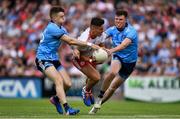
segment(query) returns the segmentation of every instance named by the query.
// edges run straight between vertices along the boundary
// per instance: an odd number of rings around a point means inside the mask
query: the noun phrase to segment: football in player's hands
[[[93,58],[94,58],[96,62],[101,63],[102,63],[108,59],[108,54],[104,49],[100,48],[100,49],[94,51],[93,54]]]

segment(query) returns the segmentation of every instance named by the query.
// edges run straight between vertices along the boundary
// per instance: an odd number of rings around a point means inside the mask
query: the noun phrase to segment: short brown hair
[[[117,9],[116,11],[116,15],[119,16],[123,15],[123,17],[124,15],[126,19],[128,16],[128,12],[125,10],[121,9]]]
[[[104,24],[104,20],[101,18],[97,17],[93,17],[91,20],[91,25],[98,26],[102,26]]]
[[[53,6],[52,8],[51,6],[50,13],[49,13],[51,20],[53,16],[53,15],[58,13],[59,12],[64,12],[64,9],[62,7],[58,6]]]

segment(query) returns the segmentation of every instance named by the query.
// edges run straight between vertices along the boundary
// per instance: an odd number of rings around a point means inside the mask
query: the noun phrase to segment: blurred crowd
[[[60,5],[64,7],[66,12],[66,21],[64,24],[68,31],[70,36],[77,38],[83,30],[85,30],[89,25],[91,18],[95,16],[100,16],[105,19],[105,23],[104,27],[105,29],[113,25],[114,25],[114,12],[116,8],[123,8],[129,11],[129,20],[133,26],[137,29],[139,36],[139,56],[135,71],[134,70],[133,75],[155,75],[180,76],[180,4],[180,0],[150,0],[152,1],[146,0],[1,0],[0,3],[0,76],[43,76],[40,72],[36,70],[34,60],[37,46],[41,37],[41,33],[43,29],[49,21],[49,12],[51,5]],[[63,44],[60,50],[61,61],[63,66],[65,67],[71,76],[81,76],[81,74],[71,63],[72,50],[67,44]],[[109,68],[110,61],[108,61],[99,67],[101,73],[105,73]],[[107,47],[110,47],[109,43],[107,42]]]

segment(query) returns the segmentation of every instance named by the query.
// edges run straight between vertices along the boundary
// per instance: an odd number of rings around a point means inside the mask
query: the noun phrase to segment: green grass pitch
[[[56,111],[54,106],[50,104],[49,100],[47,99],[0,99],[0,119],[14,118],[29,119],[43,119],[58,118],[56,119],[62,118],[86,119],[84,118],[92,119],[180,119],[180,103],[168,103],[164,104],[152,103],[148,103],[132,101],[115,101],[111,100],[102,106],[101,110],[95,115],[88,115],[88,111],[92,108],[86,107],[81,100],[69,100],[69,102],[73,107],[77,107],[81,110],[79,114],[75,116],[73,116],[59,115]]]

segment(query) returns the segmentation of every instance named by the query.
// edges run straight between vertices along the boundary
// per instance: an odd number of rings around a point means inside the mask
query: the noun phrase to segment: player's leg
[[[123,80],[120,76],[116,76],[111,83],[109,87],[106,91],[102,99],[102,100],[101,104],[105,103],[113,94],[116,90],[117,88],[123,84],[124,80],[124,78]]]
[[[55,96],[51,97],[50,101],[56,106],[57,111],[61,114],[63,113],[63,108],[62,110],[61,104],[68,102],[66,100],[66,98],[63,86],[63,79],[56,69],[55,68],[54,66],[49,66],[44,72],[46,76],[50,79],[54,81],[55,85],[56,93],[57,96]],[[59,100],[59,98],[61,103],[60,105]]]
[[[112,81],[116,76],[117,75],[119,70],[120,70],[121,66],[121,64],[119,60],[118,59],[114,59],[113,61],[112,59],[111,66],[111,70],[110,70],[105,78],[101,87],[100,93],[93,107],[90,111],[89,114],[95,114],[101,107],[101,105],[104,94],[109,87]]]
[[[94,85],[100,80],[100,76],[99,72],[94,68],[96,67],[93,67],[91,63],[86,61],[74,59],[73,62],[74,66],[76,67],[87,76],[86,82],[86,86],[83,87],[82,92],[82,96],[84,103],[87,106],[91,106],[89,105],[94,104],[94,98],[92,94],[92,91],[91,90]]]
[[[117,88],[121,85],[122,85],[124,81],[128,78],[134,69],[136,63],[135,62],[133,63],[125,63],[121,62],[121,67],[120,71],[119,71],[117,76],[115,78],[111,83],[111,84],[107,90],[106,91],[103,97],[104,98],[98,98],[97,102],[96,103],[90,111],[89,114],[93,114],[98,113],[96,112],[100,109],[101,105],[102,104],[108,100],[112,95]]]
[[[81,70],[88,78],[87,81],[85,88],[84,86],[82,90],[82,94],[83,100],[85,105],[90,106],[92,104],[94,104],[94,98],[91,90],[92,90],[93,87],[100,79],[101,78],[99,73],[91,64],[87,63],[86,66],[82,67]]]
[[[81,70],[84,74],[88,77],[86,85],[86,91],[88,91],[89,92],[92,88],[100,79],[101,78],[99,73],[92,65],[87,63],[86,66],[82,67]]]
[[[112,81],[110,86],[106,91],[103,97],[102,101],[101,105],[102,104],[108,100],[113,94],[116,89],[123,84],[123,83],[130,75],[133,71],[136,63],[125,63],[121,62],[121,66],[122,64],[120,71],[119,70],[118,74],[115,79],[112,80],[114,81]]]
[[[50,102],[55,105],[58,112],[58,113],[63,114],[63,108],[62,110],[61,104],[64,104],[62,105],[67,104],[66,97],[64,89],[63,82],[64,79],[58,71],[62,70],[62,67],[59,61],[49,61],[36,59],[36,61],[35,59],[36,65],[38,69],[39,70],[45,74],[49,79],[53,80],[54,84],[55,82],[56,96],[54,96],[50,98]],[[78,113],[80,111],[78,110],[74,110],[71,108],[69,108],[68,113],[66,110],[66,114],[73,115]],[[61,103],[60,105],[60,101]]]
[[[113,61],[112,59],[111,66],[110,70],[105,77],[101,87],[100,93],[98,97],[101,98],[102,98],[105,92],[108,88],[110,85],[112,81],[116,76],[118,74],[118,70],[119,71],[121,67],[121,63],[118,59],[114,59]]]
[[[65,101],[67,100],[63,98],[65,97],[64,95],[66,94],[62,94],[65,92],[63,92],[64,90],[61,92],[60,93],[58,88],[60,88],[61,91],[63,88],[62,82],[62,78],[59,74],[54,65],[52,61],[40,60],[36,58],[35,62],[38,70],[39,70],[43,73],[50,79],[54,82],[57,89],[56,90],[57,96],[54,96],[50,98],[50,102],[55,105],[58,113],[63,114],[63,110],[59,101],[59,98],[61,98],[65,100]],[[60,63],[58,61],[58,63],[60,67]]]
[[[83,61],[75,59],[72,61],[75,67],[77,68],[86,75],[88,79],[86,81],[87,86],[86,84],[86,90],[89,91],[90,91],[95,84],[99,81],[101,77],[99,73],[91,63],[87,61],[85,61],[81,60]]]
[[[108,100],[113,94],[116,89],[123,83],[123,81],[122,79],[121,81],[119,76],[116,76],[111,83],[108,89],[106,90],[104,95],[103,98],[99,98],[99,96],[96,101],[96,102],[92,108],[89,112],[89,114],[95,114],[99,111],[97,110],[100,110],[102,104]]]
[[[63,80],[63,82],[64,90],[67,91],[71,86],[72,85],[71,80],[68,74],[65,69],[61,66],[60,66],[58,67],[57,68],[57,69]],[[65,111],[67,113],[65,114],[72,115],[77,114],[80,110],[79,109],[75,109],[71,108],[67,102],[66,103],[62,103]]]
[[[59,71],[60,74],[63,78],[64,90],[66,91],[71,87],[72,83],[72,82],[69,75],[68,75],[67,71],[63,68],[60,70]]]

